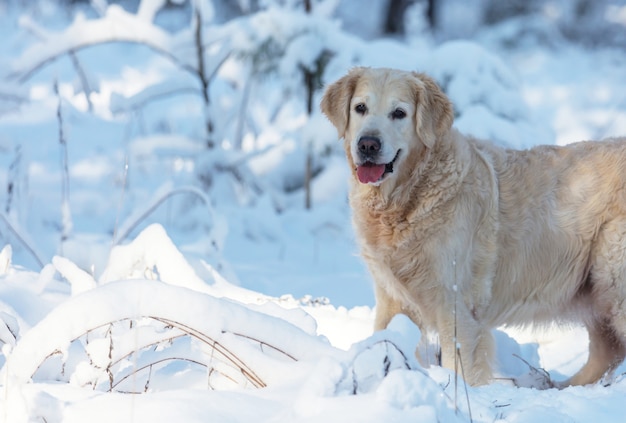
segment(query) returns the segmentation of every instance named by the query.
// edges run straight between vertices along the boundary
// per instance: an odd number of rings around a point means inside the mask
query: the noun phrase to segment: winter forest
[[[542,390],[547,376],[559,381],[573,374],[587,360],[587,333],[580,327],[497,329],[498,381],[483,387],[467,387],[460,376],[435,364],[425,368],[415,359],[415,348],[435,356],[437,338],[422,332],[406,317],[397,316],[386,331],[372,333],[375,304],[372,281],[358,254],[347,197],[349,170],[336,131],[318,109],[323,89],[355,66],[388,67],[425,72],[435,78],[455,105],[455,126],[462,132],[517,149],[626,135],[626,4],[621,0],[116,0],[0,0],[0,231],[0,422],[379,422],[622,422],[626,413],[626,365],[594,386]]]

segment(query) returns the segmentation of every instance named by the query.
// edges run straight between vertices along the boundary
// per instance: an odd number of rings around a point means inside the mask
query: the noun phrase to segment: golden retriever
[[[430,77],[421,73],[357,67],[326,88],[320,107],[344,139],[347,158],[352,171],[350,193],[353,221],[362,253],[375,282],[377,330],[385,328],[395,313],[406,313],[421,329],[439,332],[442,365],[454,370],[456,356],[460,357],[466,381],[476,386],[491,381],[494,343],[490,329],[503,325],[516,325],[582,322],[589,331],[589,359],[581,370],[558,387],[593,383],[622,362],[626,352],[626,137],[597,142],[582,142],[564,146],[540,146],[519,152],[463,135],[453,128],[453,110],[451,102]]]

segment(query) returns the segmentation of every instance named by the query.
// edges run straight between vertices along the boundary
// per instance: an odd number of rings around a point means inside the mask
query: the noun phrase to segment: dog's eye
[[[406,117],[406,112],[403,110],[399,108],[396,108],[391,114],[391,118],[395,120],[396,119],[402,119]]]
[[[363,115],[367,112],[367,108],[364,103],[360,103],[356,105],[354,109],[356,113]]]

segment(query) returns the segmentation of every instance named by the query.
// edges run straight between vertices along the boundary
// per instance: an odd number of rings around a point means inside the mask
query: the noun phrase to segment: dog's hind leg
[[[572,385],[584,385],[596,382],[605,374],[615,369],[623,360],[626,355],[626,348],[621,338],[613,328],[612,324],[608,320],[604,319],[603,320],[594,322],[587,325],[589,336],[589,356],[587,362],[576,374],[566,381],[556,384],[561,388]]]
[[[626,358],[626,311],[624,307],[626,303],[626,222],[622,220],[614,220],[605,224],[598,236],[591,255],[591,270],[586,287],[586,291],[581,291],[581,299],[587,312],[584,318],[589,335],[589,355],[588,360],[581,370],[559,386],[591,384],[598,381],[604,374],[613,370]]]

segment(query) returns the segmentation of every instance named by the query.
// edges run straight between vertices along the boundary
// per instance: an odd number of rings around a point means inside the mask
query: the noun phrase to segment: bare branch
[[[181,323],[172,320],[150,316],[153,319],[173,326],[179,328],[195,338],[200,340],[213,348],[217,352],[239,369],[244,376],[256,387],[263,387],[267,386],[259,376],[245,363],[236,355],[226,348],[221,344],[210,337],[195,329]]]
[[[198,71],[191,66],[184,63],[172,53],[155,44],[151,44],[146,41],[139,41],[115,36],[108,39],[79,43],[58,52],[53,55],[45,56],[38,62],[28,68],[20,70],[20,69],[14,71],[8,75],[8,79],[16,79],[21,84],[27,81],[47,65],[57,60],[64,55],[73,52],[77,52],[95,46],[116,43],[120,43],[142,45],[147,47],[153,51],[166,58],[182,69],[196,76]]]
[[[91,101],[90,95],[92,91],[89,81],[82,65],[79,60],[76,52],[72,50],[68,52],[68,53],[81,82],[86,101],[88,105],[88,110],[93,113],[93,105]]]
[[[113,245],[117,245],[127,238],[138,225],[162,204],[169,199],[177,195],[184,194],[191,194],[199,198],[209,210],[212,215],[213,212],[210,201],[206,195],[196,187],[187,186],[185,187],[176,188],[166,193],[151,204],[137,217],[133,221],[113,242]]]
[[[26,249],[35,260],[42,269],[44,266],[44,261],[41,257],[30,244],[30,243],[26,241],[26,237],[22,235],[18,229],[12,224],[8,217],[5,213],[0,211],[0,217],[4,222],[9,230],[16,238]]]

